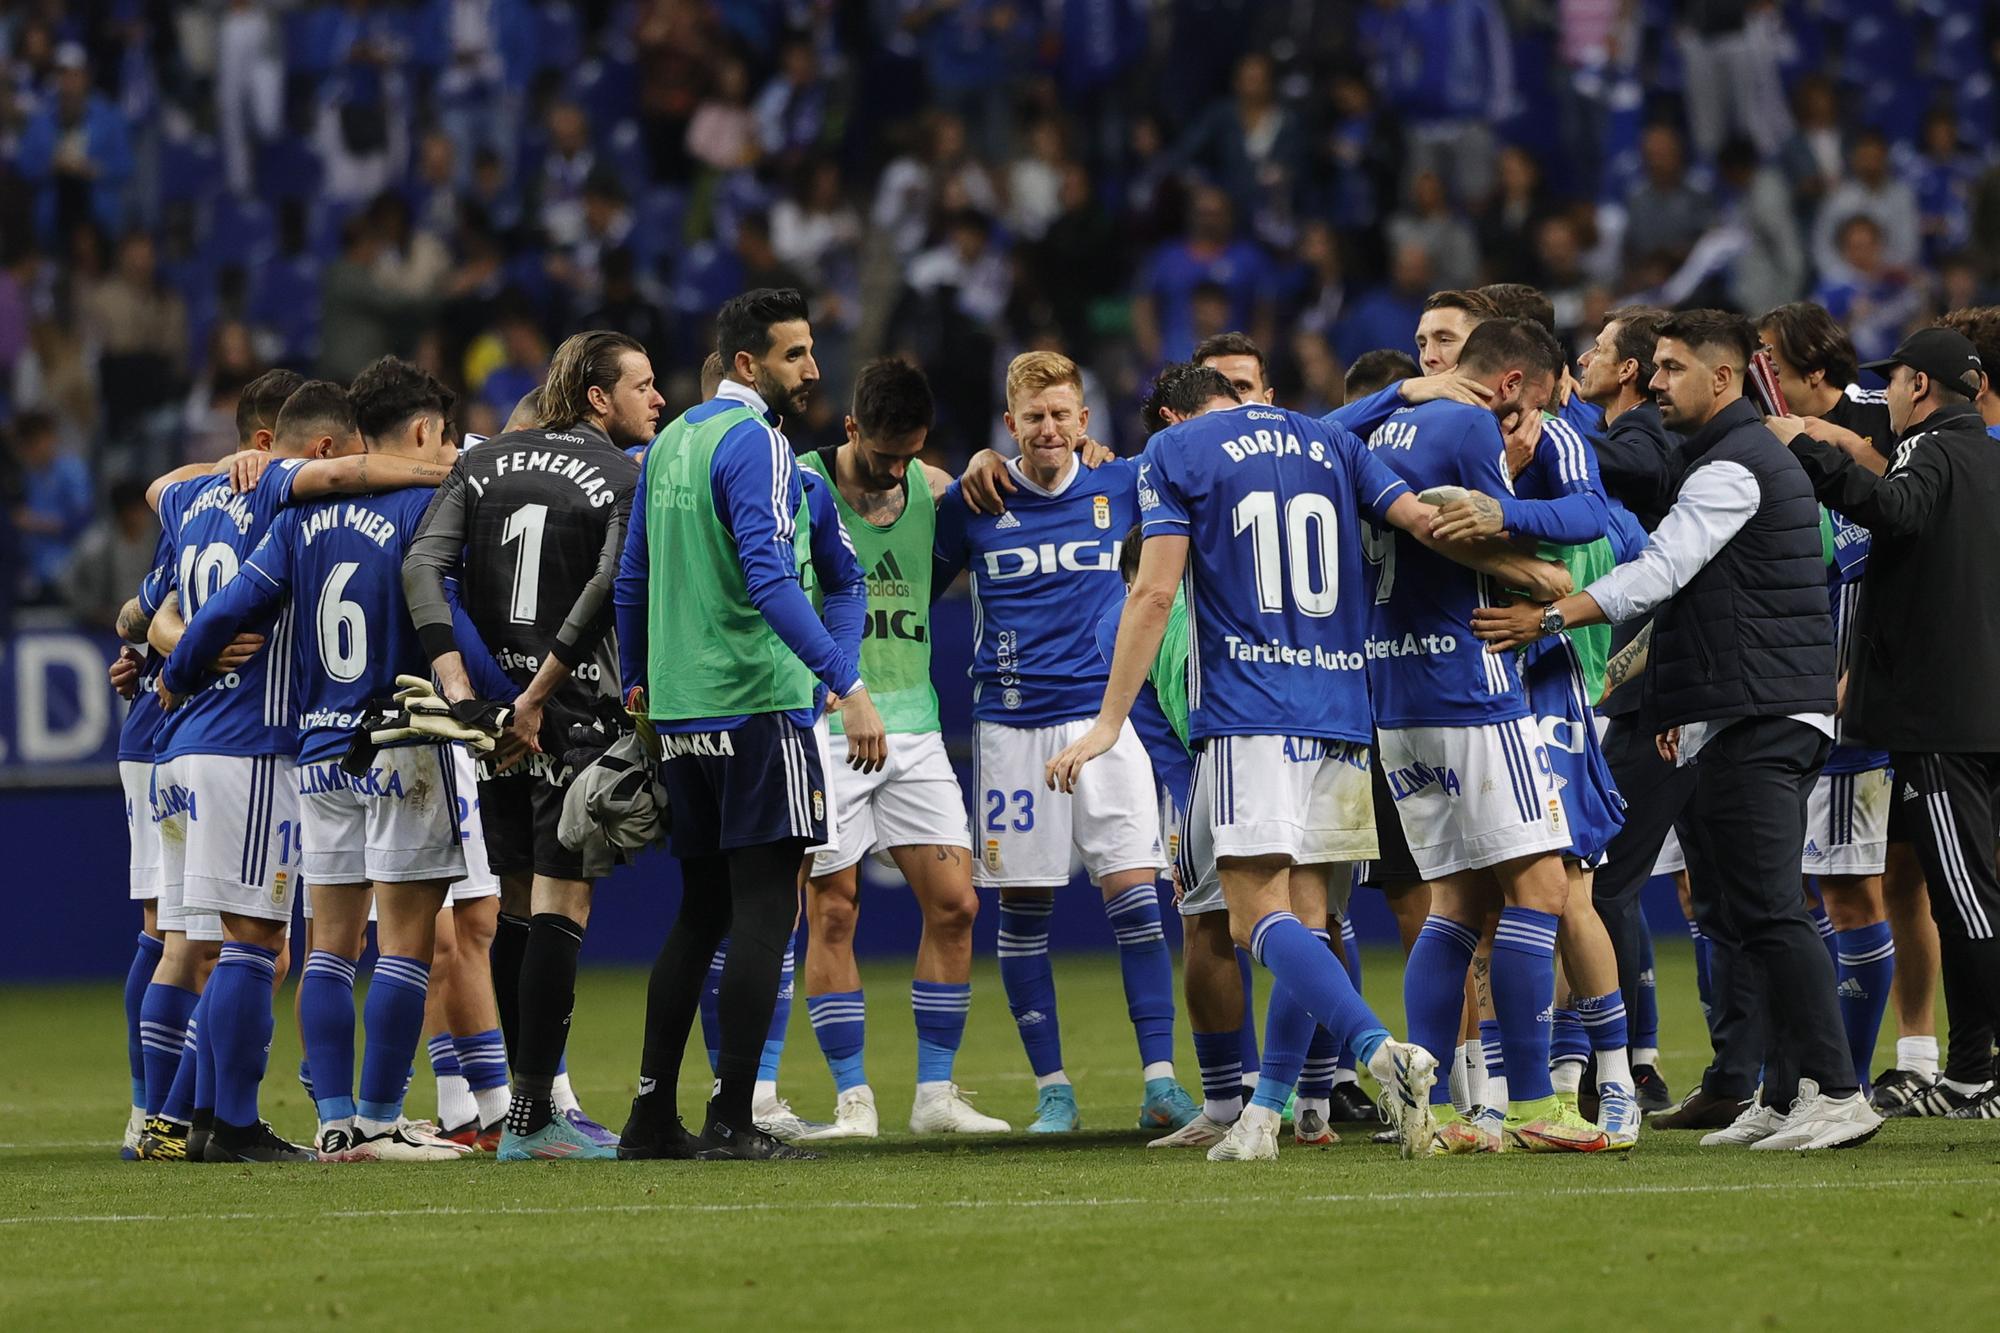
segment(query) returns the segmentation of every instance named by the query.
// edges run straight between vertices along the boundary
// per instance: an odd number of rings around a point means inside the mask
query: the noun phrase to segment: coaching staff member
[[[1801,436],[1792,445],[1824,504],[1872,530],[1873,542],[1863,582],[1845,703],[1848,727],[1862,743],[1889,750],[1900,783],[1913,786],[1923,814],[1914,831],[1938,927],[1948,1010],[2000,1019],[2000,880],[1995,872],[1996,806],[2000,804],[2000,704],[1992,689],[2000,664],[2000,630],[1991,613],[2000,602],[2000,452],[1975,406],[1983,368],[1970,340],[1948,327],[1931,327],[1910,336],[1888,360],[1863,367],[1888,374],[1887,404],[1896,439],[1886,474],[1879,477],[1839,448]],[[1990,1092],[1960,1113],[1967,1118],[2000,1119],[2000,1093]]]
[[[1754,986],[1715,977],[1717,1061],[1703,1079],[1714,1096],[1747,1095],[1748,1087],[1713,1084],[1753,1077],[1758,1054],[1764,1061],[1763,1096],[1703,1144],[1805,1149],[1847,1146],[1872,1136],[1881,1122],[1858,1091],[1837,1008],[1833,969],[1799,893],[1796,848],[1803,845],[1807,797],[1831,747],[1836,694],[1834,641],[1825,588],[1817,504],[1804,471],[1743,397],[1743,373],[1757,344],[1754,327],[1737,315],[1704,309],[1674,315],[1660,327],[1652,386],[1667,427],[1684,434],[1687,468],[1672,505],[1639,558],[1546,608],[1521,605],[1475,611],[1474,633],[1501,651],[1572,626],[1656,615],[1643,699],[1660,726],[1663,757],[1696,770],[1689,810],[1691,877],[1697,919],[1706,933],[1732,947],[1734,966],[1753,970]]]

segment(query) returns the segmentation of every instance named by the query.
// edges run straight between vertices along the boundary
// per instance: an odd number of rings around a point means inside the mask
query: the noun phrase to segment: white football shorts
[[[300,815],[306,829],[303,872],[314,884],[349,885],[367,882],[398,883],[462,879],[467,869],[461,847],[456,767],[445,745],[436,743],[381,749],[368,773],[357,777],[346,772],[337,759],[301,765],[297,769]]]
[[[135,901],[157,900],[161,891],[161,856],[159,831],[153,821],[151,803],[152,763],[120,760],[118,766],[124,798],[129,851],[128,858],[129,898]]]
[[[1424,878],[1434,880],[1462,870],[1482,868],[1542,852],[1561,852],[1569,847],[1570,834],[1550,763],[1535,720],[1526,716],[1509,722],[1459,727],[1419,727],[1380,730],[1380,752],[1388,784],[1415,861]]]
[[[1808,798],[1806,839],[1802,856],[1802,874],[1811,875],[1861,876],[1880,875],[1885,868],[1888,824],[1894,783],[1891,771],[1885,768],[1850,774],[1820,774]]]
[[[1089,729],[1095,719],[1080,719],[1044,727],[1023,727],[985,721],[975,722],[974,818],[978,841],[975,850],[974,881],[977,887],[1055,887],[1069,882],[1072,849],[1095,884],[1120,871],[1146,869],[1156,873],[1164,866],[1154,778],[1142,743],[1128,720],[1112,749],[1084,766],[1072,795],[1049,789],[1046,779],[1046,763]]]
[[[1685,872],[1687,868],[1685,854],[1675,829],[1669,827],[1652,871],[1652,876],[1668,876]]]
[[[823,780],[829,792],[828,799],[834,800],[834,808],[825,819],[826,837],[824,841],[811,845],[806,849],[807,855],[816,861],[820,856],[837,857],[843,845],[838,818],[838,799],[832,795],[832,735],[827,715],[823,711],[813,723],[812,734]],[[814,792],[815,800],[819,799],[819,792]]]
[[[283,756],[238,756],[189,754],[156,763],[151,800],[161,840],[161,920],[169,929],[184,929],[191,939],[221,939],[219,919],[211,928],[188,913],[230,913],[255,919],[288,922],[300,874],[301,842],[293,759]]]
[[[826,876],[856,865],[866,856],[905,846],[934,845],[971,849],[963,794],[939,732],[890,734],[886,766],[873,773],[862,773],[848,766],[849,751],[844,734],[831,734],[824,770],[833,799],[835,818],[828,827],[836,850],[818,853],[814,860],[812,875]]]
[[[449,886],[447,902],[453,904],[500,895],[500,880],[490,869],[481,814],[476,762],[464,746],[454,743],[450,747],[457,798],[457,819],[465,866],[465,875]]]
[[[1314,865],[1375,859],[1379,849],[1374,821],[1367,745],[1319,738],[1262,735],[1210,737],[1197,752],[1188,821],[1191,835],[1197,827],[1215,857],[1285,856],[1296,865]]]

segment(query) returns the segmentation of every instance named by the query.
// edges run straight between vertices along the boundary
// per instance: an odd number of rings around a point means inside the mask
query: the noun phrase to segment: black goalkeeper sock
[[[803,842],[789,841],[739,849],[727,853],[732,909],[729,952],[720,978],[719,1007],[721,1029],[717,1073],[721,1088],[711,1104],[711,1114],[734,1127],[750,1126],[755,1081],[776,1003],[784,956],[798,912],[797,878],[803,855]]]
[[[521,969],[530,931],[529,920],[501,912],[490,952],[490,968],[508,1064],[512,1068],[517,1054],[520,1009],[519,1002]]]
[[[727,863],[718,856],[681,859],[683,891],[681,909],[656,959],[648,985],[644,1043],[635,1111],[650,1124],[665,1126],[677,1115],[677,1086],[684,1054],[696,1015],[710,960],[731,925],[731,909]]]
[[[513,1076],[514,1106],[510,1111],[510,1125],[518,1135],[537,1131],[553,1117],[551,1091],[560,1064],[573,1007],[577,965],[583,933],[582,925],[557,913],[539,913],[532,919],[521,968],[518,1055]]]

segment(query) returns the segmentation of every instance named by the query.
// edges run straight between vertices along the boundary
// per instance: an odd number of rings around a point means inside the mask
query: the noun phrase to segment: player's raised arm
[[[445,697],[454,702],[475,697],[453,631],[453,615],[444,588],[445,578],[456,573],[463,557],[468,526],[469,499],[462,457],[440,485],[406,553],[403,566],[403,585],[410,616],[424,650],[431,659]]]

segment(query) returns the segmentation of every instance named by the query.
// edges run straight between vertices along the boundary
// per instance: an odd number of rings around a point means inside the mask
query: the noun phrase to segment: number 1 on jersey
[[[1338,515],[1331,497],[1310,491],[1293,496],[1285,505],[1283,539],[1281,543],[1277,494],[1267,489],[1247,493],[1232,510],[1233,534],[1239,536],[1247,530],[1251,535],[1256,592],[1260,611],[1275,614],[1286,611],[1288,589],[1291,603],[1303,614],[1317,618],[1332,615],[1338,602]]]
[[[516,556],[510,618],[516,624],[534,624],[538,607],[539,573],[543,537],[548,511],[548,505],[536,503],[521,506],[509,516],[503,529],[502,546],[520,541]]]

